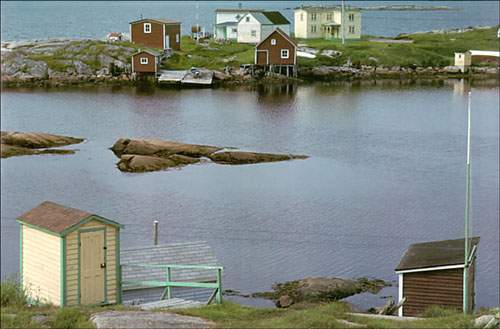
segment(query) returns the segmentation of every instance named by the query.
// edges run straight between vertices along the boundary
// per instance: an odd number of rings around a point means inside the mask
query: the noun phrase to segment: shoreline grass
[[[404,36],[404,39],[413,40],[413,43],[405,43],[399,44],[375,42],[369,40],[373,38],[388,39],[372,36],[364,36],[359,40],[347,40],[346,44],[342,45],[340,40],[310,39],[295,39],[299,43],[318,50],[318,56],[313,59],[298,57],[299,67],[313,67],[322,65],[331,66],[343,65],[349,58],[354,66],[369,65],[373,66],[378,65],[389,67],[397,66],[408,67],[416,66],[421,67],[441,67],[453,65],[455,52],[463,52],[470,49],[483,50],[499,50],[499,44],[497,36],[498,26],[487,29],[480,29],[459,33],[429,33],[411,34]],[[163,68],[175,70],[186,69],[193,67],[201,67],[209,69],[222,70],[227,66],[238,67],[242,64],[249,64],[254,62],[254,44],[240,44],[235,42],[219,43],[211,39],[207,45],[200,45],[186,35],[182,39],[181,51],[177,52],[164,64]],[[333,58],[321,55],[322,50],[331,50],[340,51],[342,54]]]

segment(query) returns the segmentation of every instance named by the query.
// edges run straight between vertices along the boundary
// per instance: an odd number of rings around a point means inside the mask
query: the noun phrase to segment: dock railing
[[[152,288],[164,287],[165,288],[161,297],[161,300],[172,298],[172,287],[183,287],[200,288],[215,289],[207,302],[208,305],[215,299],[218,304],[222,303],[222,276],[223,266],[192,265],[170,264],[126,264],[127,267],[138,267],[144,269],[165,269],[165,281],[157,280],[129,280],[121,282],[123,286],[138,286]],[[172,277],[172,269],[190,270],[215,270],[216,278],[215,282],[203,282],[181,281],[174,281]]]

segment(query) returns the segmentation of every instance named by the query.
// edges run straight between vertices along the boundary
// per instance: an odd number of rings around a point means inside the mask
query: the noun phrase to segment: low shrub
[[[27,304],[27,295],[23,288],[19,284],[17,280],[12,279],[8,279],[1,282],[0,287],[0,306],[2,307],[23,306]]]
[[[56,329],[89,329],[94,328],[92,324],[88,321],[87,317],[83,314],[76,308],[64,308],[59,310],[58,310],[53,319],[51,324],[51,328]]]

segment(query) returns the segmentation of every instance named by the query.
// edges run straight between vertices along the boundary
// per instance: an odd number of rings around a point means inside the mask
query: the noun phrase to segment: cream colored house
[[[342,30],[344,30],[345,39],[359,39],[361,36],[361,13],[360,9],[350,7],[346,7],[344,11],[344,17],[342,17],[342,8],[337,6],[332,7],[320,6],[303,6],[294,9],[295,33],[295,38],[303,38],[308,39],[313,38],[338,39],[342,39]]]
[[[98,305],[121,303],[120,244],[120,231],[121,225],[115,222],[81,210],[70,208],[51,202],[47,201],[17,218],[20,225],[20,275],[21,283],[32,301],[64,307],[83,304]]]

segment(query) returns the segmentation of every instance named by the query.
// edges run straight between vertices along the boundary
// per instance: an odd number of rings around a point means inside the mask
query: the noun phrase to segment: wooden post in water
[[[159,222],[156,220],[154,221],[153,234],[153,239],[155,247],[157,244],[158,246],[158,226]]]

